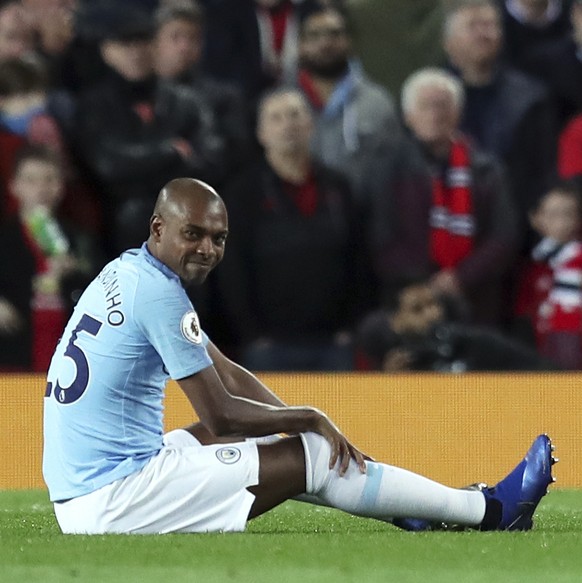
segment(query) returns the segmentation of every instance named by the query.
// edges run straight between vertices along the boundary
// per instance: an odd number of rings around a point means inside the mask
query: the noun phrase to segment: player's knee
[[[305,453],[306,477],[306,493],[311,494],[317,494],[325,484],[330,474],[329,466],[329,462],[331,454],[331,447],[326,439],[320,435],[312,432],[308,432],[300,434]]]

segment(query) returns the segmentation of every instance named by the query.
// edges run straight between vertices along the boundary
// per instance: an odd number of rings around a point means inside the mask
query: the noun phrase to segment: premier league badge
[[[202,334],[197,315],[195,311],[190,311],[183,315],[181,322],[181,331],[183,336],[189,341],[196,344],[201,344],[202,340]]]

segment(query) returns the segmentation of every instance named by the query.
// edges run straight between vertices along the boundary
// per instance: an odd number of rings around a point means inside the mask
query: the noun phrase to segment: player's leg
[[[455,522],[463,524],[480,525],[486,516],[486,502],[483,493],[450,488],[409,471],[391,465],[374,462],[366,462],[367,470],[366,474],[361,473],[353,461],[344,477],[340,477],[336,469],[329,471],[330,446],[326,440],[314,433],[301,434],[305,451],[306,465],[306,493],[317,497],[326,504],[356,515],[371,517],[385,521],[404,516]]]
[[[524,458],[508,476],[494,487],[481,491],[450,488],[403,469],[374,462],[367,462],[367,474],[361,474],[353,461],[345,477],[340,477],[336,471],[328,469],[330,446],[321,436],[311,433],[301,434],[305,450],[306,466],[306,492],[319,498],[326,504],[354,514],[388,521],[392,518],[403,517],[423,518],[432,521],[469,525],[486,530],[492,529],[525,530],[531,528],[533,512],[553,480],[551,470],[554,460],[551,454],[552,448],[550,439],[545,435],[538,436]]]
[[[482,493],[449,488],[408,471],[392,466],[371,462],[367,462],[367,474],[362,474],[353,461],[345,476],[341,477],[336,469],[329,470],[330,446],[324,438],[314,433],[307,433],[297,437],[283,439],[274,444],[258,446],[259,456],[259,484],[248,489],[256,496],[248,518],[253,518],[289,499],[304,493],[314,497],[311,501],[319,502],[353,514],[389,521],[396,516],[409,516],[476,525],[482,524],[486,514],[486,500]]]
[[[242,438],[224,437],[218,437],[208,430],[200,421],[194,424],[183,428],[183,430],[189,433],[202,445],[208,445],[224,443],[231,443],[240,442]]]
[[[259,459],[259,484],[248,489],[256,496],[248,519],[254,518],[287,500],[304,493],[306,485],[306,469],[304,449],[300,437],[279,438],[275,443],[258,445]]]
[[[240,442],[242,438],[238,437],[219,437],[215,435],[201,423],[199,422],[192,425],[176,431],[183,431],[187,432],[196,439],[199,444],[203,445],[224,444]],[[259,445],[275,443],[285,438],[283,436],[274,434],[261,437],[244,438],[244,441],[251,441],[257,443]]]

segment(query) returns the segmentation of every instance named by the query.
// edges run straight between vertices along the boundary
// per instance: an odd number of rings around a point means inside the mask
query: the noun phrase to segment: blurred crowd
[[[211,183],[226,200],[231,231],[224,261],[202,288],[188,291],[209,335],[229,354],[254,371],[381,370],[387,371],[582,370],[582,0],[442,0],[442,64],[414,70],[395,95],[369,77],[357,52],[352,15],[358,3],[324,0],[0,0],[0,371],[45,371],[64,324],[84,287],[110,259],[146,240],[153,204],[161,187],[174,177],[191,176]]]

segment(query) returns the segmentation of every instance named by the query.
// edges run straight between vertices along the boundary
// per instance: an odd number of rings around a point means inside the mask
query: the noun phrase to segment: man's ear
[[[154,240],[159,241],[161,235],[161,231],[163,227],[163,222],[162,218],[158,215],[154,214],[150,220],[150,233]]]

